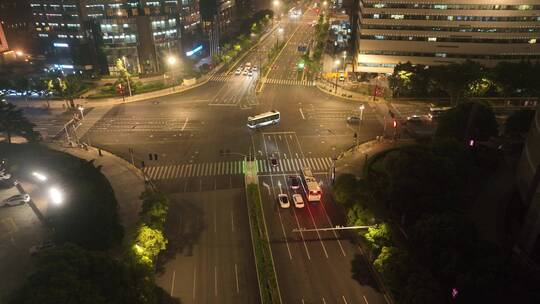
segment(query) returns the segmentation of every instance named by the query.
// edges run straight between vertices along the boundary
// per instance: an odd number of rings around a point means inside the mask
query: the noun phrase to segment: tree
[[[52,79],[52,87],[54,94],[69,101],[68,107],[75,108],[74,99],[77,98],[84,87],[82,82],[80,78],[76,76],[71,75],[64,78],[58,78]]]
[[[412,262],[408,254],[404,251],[396,247],[389,247],[385,246],[382,249],[378,257],[373,263],[376,270],[382,275],[383,279],[388,286],[395,294],[399,294],[403,288],[408,277],[411,271]]]
[[[526,134],[529,130],[533,119],[535,114],[535,110],[518,110],[520,111],[513,112],[507,119],[505,123],[505,133],[508,135],[518,136],[522,136]]]
[[[85,251],[79,247],[71,245],[66,245],[43,253],[38,256],[36,271],[30,275],[24,284],[13,294],[7,303],[20,304],[43,303],[43,304],[64,303],[103,304],[107,303],[116,304],[144,304],[177,303],[165,294],[147,275],[136,268],[113,259],[102,252]]]
[[[166,238],[163,236],[162,232],[156,229],[153,229],[143,224],[139,229],[134,250],[141,263],[148,265],[153,265],[154,260],[161,251],[166,249],[166,246],[168,242]]]
[[[452,138],[462,142],[466,142],[472,139],[479,141],[487,140],[492,137],[498,135],[498,125],[494,114],[491,107],[483,103],[477,102],[465,102],[449,110],[440,117],[436,132],[436,137],[443,138]]]
[[[141,220],[151,228],[156,229],[163,231],[168,211],[168,206],[169,202],[167,198],[163,193],[147,190],[141,194],[142,204],[141,216]]]
[[[381,223],[368,228],[367,232],[363,236],[368,243],[371,249],[372,256],[378,256],[380,252],[383,247],[392,245],[391,233],[390,228],[387,223]]]
[[[450,97],[452,105],[460,102],[466,93],[470,85],[483,77],[485,73],[483,67],[479,63],[468,60],[462,63],[454,63],[447,65],[440,65],[429,67],[431,77],[438,88],[447,93]]]
[[[444,213],[442,214],[426,215],[417,222],[412,228],[409,234],[412,246],[411,247],[418,258],[430,271],[445,282],[450,282],[456,278],[460,273],[465,273],[472,261],[469,257],[473,256],[477,239],[475,227],[464,216],[454,213]]]
[[[337,177],[335,184],[332,189],[333,195],[336,201],[340,203],[345,205],[349,204],[353,202],[357,193],[358,182],[356,178],[353,174],[342,174]]]
[[[35,141],[40,139],[40,134],[32,129],[36,126],[26,118],[23,114],[22,110],[17,108],[13,104],[5,102],[0,102],[0,132],[5,133],[8,143],[11,143],[13,135],[19,135],[23,137],[29,141]]]

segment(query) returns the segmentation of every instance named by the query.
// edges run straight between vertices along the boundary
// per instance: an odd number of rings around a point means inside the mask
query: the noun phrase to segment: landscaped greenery
[[[473,61],[464,61],[466,62],[446,65],[427,66],[419,64],[403,63],[396,66],[392,75],[389,79],[389,83],[395,97],[449,97],[453,104],[459,103],[470,97],[540,97],[540,64],[529,62],[501,62],[491,69]]]
[[[52,237],[56,244],[56,249],[45,251],[37,256],[36,271],[31,274],[26,282],[7,302],[15,304],[26,303],[153,303],[176,303],[160,288],[155,285],[153,279],[155,258],[165,247],[167,242],[162,233],[168,209],[168,202],[164,196],[151,190],[142,194],[143,203],[140,224],[135,236],[129,235],[127,246],[122,247],[123,231],[117,211],[118,207],[113,190],[108,181],[94,164],[37,144],[26,144],[20,145],[0,144],[0,158],[8,159],[9,171],[18,178],[27,179],[34,170],[47,174],[49,183],[61,191],[64,198],[62,203],[58,205],[50,204],[45,216],[53,232]]]
[[[0,102],[0,134],[3,134],[10,144],[13,136],[23,136],[26,140],[34,142],[40,139],[40,134],[32,129],[36,126],[26,118],[23,114],[22,110],[18,108],[14,105],[10,103],[6,102]]]
[[[436,136],[442,138],[452,138],[456,140],[466,142],[472,139],[476,141],[484,141],[498,135],[498,125],[494,114],[491,108],[486,104],[478,102],[465,102],[449,110],[443,115],[440,117],[437,128]]]
[[[256,260],[260,290],[262,297],[262,304],[280,303],[280,300],[277,285],[277,279],[275,275],[268,235],[265,229],[263,214],[261,207],[261,201],[258,186],[254,184],[247,185],[246,191],[252,238]]]
[[[383,153],[368,163],[364,178],[360,181],[351,175],[338,176],[333,190],[336,201],[347,206],[348,225],[374,225],[358,233],[363,244],[368,250],[368,257],[390,291],[396,303],[443,303],[451,300],[452,288],[458,289],[459,301],[464,303],[495,302],[499,300],[500,293],[494,291],[506,286],[514,286],[508,267],[505,267],[502,248],[480,239],[475,226],[469,219],[466,211],[477,198],[477,189],[483,185],[483,177],[494,168],[484,167],[481,161],[482,150],[468,147],[463,143],[447,138],[436,140],[429,144],[399,148]],[[353,271],[360,271],[357,264],[353,264]]]

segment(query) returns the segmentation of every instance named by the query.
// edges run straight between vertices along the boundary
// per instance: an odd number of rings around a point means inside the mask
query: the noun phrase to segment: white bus
[[[248,119],[247,126],[252,129],[253,129],[273,124],[275,124],[279,123],[280,119],[280,113],[275,110],[267,112],[252,117],[248,117]]]
[[[302,169],[303,179],[304,182],[306,195],[309,202],[316,202],[321,200],[322,192],[322,191],[310,168],[306,168],[308,167]]]

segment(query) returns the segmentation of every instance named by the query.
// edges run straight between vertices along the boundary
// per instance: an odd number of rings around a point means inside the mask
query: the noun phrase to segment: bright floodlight
[[[327,5],[327,1],[324,1],[323,4],[325,7]]]
[[[279,33],[283,33],[284,29],[280,27],[281,28],[278,28]]]
[[[33,172],[32,175],[37,179],[42,182],[47,180],[47,177],[43,174],[39,172]]]
[[[23,52],[19,50],[15,51],[15,52],[17,56],[22,56],[23,54]]]
[[[335,60],[334,64],[337,65],[341,64],[340,63],[340,60]]]
[[[274,6],[279,6],[280,2],[278,0],[274,0],[273,3]]]
[[[56,188],[51,188],[49,191],[50,196],[53,203],[59,205],[57,204],[61,204],[63,201],[63,196],[61,192]]]
[[[169,56],[167,59],[168,64],[172,65],[176,64],[176,58],[172,56]]]

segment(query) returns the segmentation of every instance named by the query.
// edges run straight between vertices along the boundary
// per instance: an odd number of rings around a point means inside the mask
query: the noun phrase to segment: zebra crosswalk
[[[314,81],[303,80],[283,79],[267,78],[265,81],[266,84],[287,85],[294,86],[316,86]],[[228,75],[213,75],[210,79],[210,81],[222,82],[226,82],[233,81],[236,79],[243,79],[248,76]]]
[[[239,175],[244,173],[244,161],[227,161],[223,162],[196,163],[188,164],[175,164],[156,166],[147,166],[142,170],[148,178],[152,180],[167,180],[185,178],[214,176],[235,175]],[[332,159],[328,157],[317,158],[279,159],[278,166],[273,167],[267,159],[256,160],[257,169],[260,174],[285,173],[301,172],[302,168],[309,167],[315,172],[326,172],[332,167]]]
[[[302,80],[282,79],[277,79],[269,78],[264,82],[267,84],[277,84],[282,85],[301,86],[315,86],[315,82],[313,81]]]

